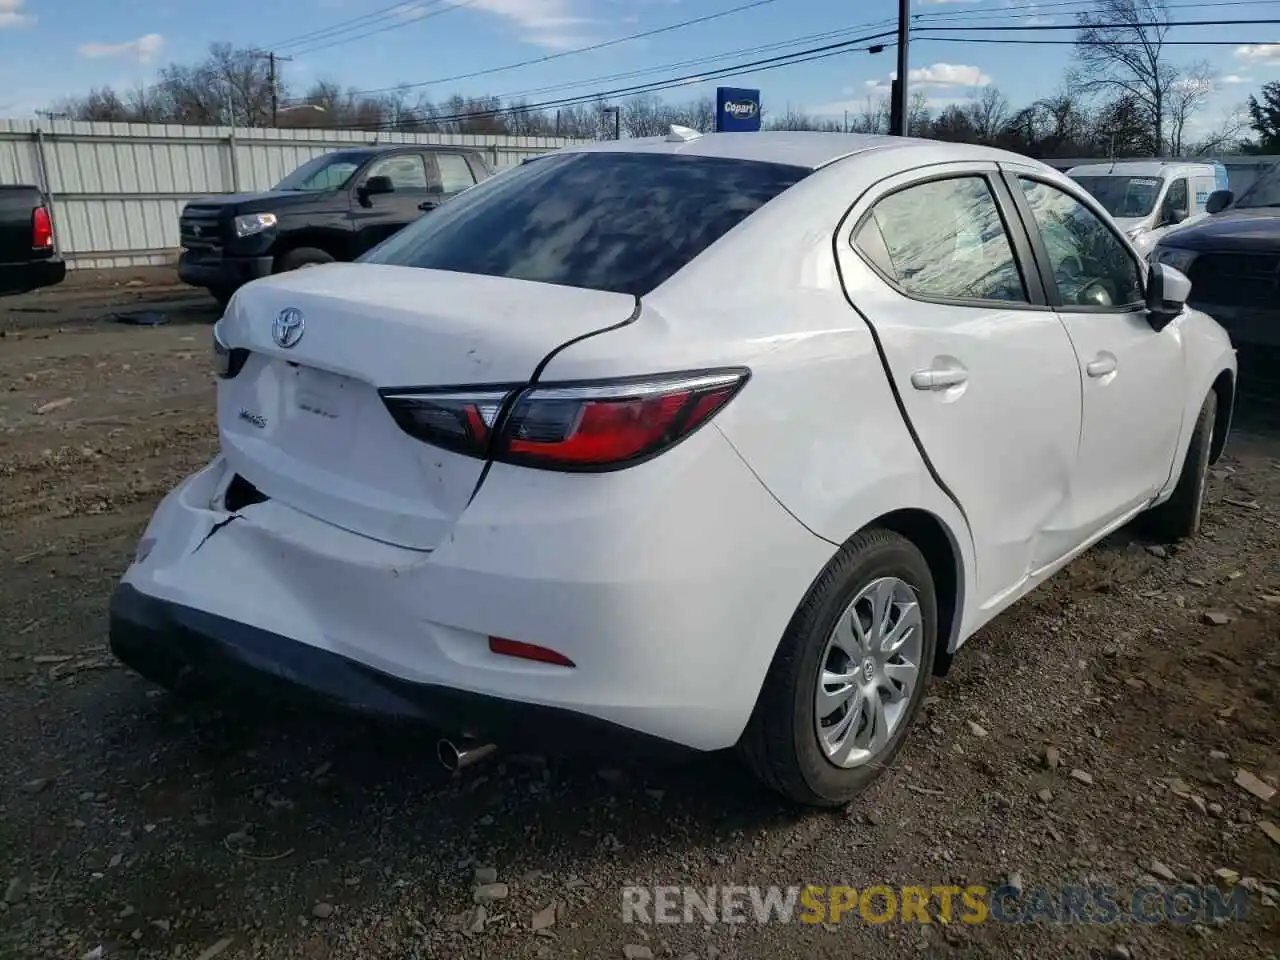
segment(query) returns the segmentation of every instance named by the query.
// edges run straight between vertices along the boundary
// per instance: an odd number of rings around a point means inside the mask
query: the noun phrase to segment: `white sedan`
[[[926,683],[982,625],[1107,534],[1137,518],[1164,540],[1196,534],[1208,465],[1221,454],[1233,411],[1237,360],[1227,334],[1210,318],[1184,306],[1190,283],[1171,267],[1145,264],[1098,204],[1071,180],[1039,162],[989,148],[885,137],[802,133],[699,134],[676,128],[666,137],[594,144],[542,156],[470,190],[360,258],[257,281],[239,291],[214,329],[221,452],[161,502],[111,603],[110,643],[121,660],[170,689],[270,696],[302,692],[370,713],[417,718],[448,732],[441,758],[455,767],[498,746],[548,737],[572,746],[587,731],[704,752],[736,747],[762,781],[801,804],[844,804],[890,763],[918,712]]]

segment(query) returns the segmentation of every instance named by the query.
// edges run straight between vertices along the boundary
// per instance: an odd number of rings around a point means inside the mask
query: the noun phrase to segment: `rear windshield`
[[[472,188],[396,234],[358,259],[363,262],[408,266],[529,280],[642,296],[653,290],[747,216],[811,172],[807,168],[742,160],[643,153],[581,152],[550,155],[527,163]]]

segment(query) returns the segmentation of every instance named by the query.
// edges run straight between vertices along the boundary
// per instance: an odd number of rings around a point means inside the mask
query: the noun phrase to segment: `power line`
[[[567,57],[590,52],[708,22],[773,3],[778,0],[751,0],[735,7],[617,38],[496,67],[450,76],[380,88],[373,88],[354,91],[358,95],[366,95],[393,92],[400,90],[434,85],[479,77],[515,69],[542,64]]]
[[[953,42],[993,44],[1041,45],[1086,46],[1111,46],[1110,42],[1100,41],[1060,40],[1021,38],[987,38],[927,36],[915,38],[922,41],[939,42]],[[1277,41],[1237,40],[1229,41],[1208,41],[1200,40],[1192,41],[1162,40],[1161,46],[1238,46],[1250,44],[1267,45],[1277,44]]]
[[[348,28],[367,26],[371,23],[395,17],[404,22],[404,14],[413,9],[414,3],[404,0],[397,2],[362,15],[342,20],[325,27],[277,41],[270,46],[277,49],[290,47],[335,35]],[[438,4],[444,0],[427,0],[428,5]]]
[[[891,27],[893,22],[890,18],[880,21],[778,41],[769,44],[757,45],[622,72],[591,77],[585,80],[578,79],[510,92],[487,95],[491,99],[515,100],[551,92],[625,80],[701,65],[736,57],[757,55],[805,43],[811,43],[843,37],[855,32]],[[803,50],[794,53],[802,54]]]
[[[894,37],[897,30],[886,30],[849,40],[796,52],[677,77],[602,91],[544,101],[448,115],[414,118],[414,122],[437,123],[468,119],[482,119],[507,114],[538,112],[552,108],[578,105],[601,100],[624,98],[697,84],[712,79],[721,79],[745,73],[757,73],[805,62],[809,62],[858,51],[870,52],[871,46],[855,46]],[[402,121],[388,121],[379,128],[398,126]],[[893,43],[880,43],[873,46],[882,49]],[[362,129],[361,125],[347,124],[345,128]]]
[[[457,0],[446,7],[409,18],[398,15],[395,22],[364,32],[348,36],[344,36],[314,45],[295,50],[296,55],[310,54],[320,50],[362,39],[391,30],[397,29],[471,6],[477,0]]]
[[[351,91],[358,97],[430,86],[503,72],[609,46],[676,29],[682,26],[717,18],[774,0],[755,0],[750,3],[713,14],[649,31],[516,63],[463,74],[401,84],[396,86]],[[627,74],[599,76],[508,95],[513,98],[554,89],[562,89],[604,82],[705,63],[740,54],[749,55],[780,47],[864,29],[871,29],[893,21],[883,19],[875,22],[714,55],[631,72]],[[1035,24],[994,26],[955,24],[934,26],[913,23],[913,32],[922,40],[933,39],[928,35],[919,35],[922,31],[956,33],[1001,31],[1057,31],[1082,29],[1078,24]],[[1277,19],[1213,20],[1171,21],[1164,23],[1104,23],[1093,25],[1100,28],[1153,28],[1159,26],[1177,27],[1212,25],[1234,26],[1279,24]],[[1193,45],[1189,42],[1165,41],[1177,45]],[[942,42],[957,42],[962,38],[950,37]],[[802,56],[810,51],[800,49],[794,55]],[[291,103],[306,102],[306,98],[294,98]],[[1060,41],[1064,45],[1078,43],[1074,41]],[[1225,0],[1207,0],[1211,4]],[[1077,3],[1083,0],[1064,0]],[[1225,45],[1214,42],[1207,45]]]
[[[650,67],[617,73],[592,77],[587,80],[570,80],[518,91],[487,95],[484,99],[517,101],[527,97],[603,83],[610,83],[708,63],[733,57],[758,54],[806,42],[828,39],[854,32],[852,27],[768,44],[737,49],[717,54],[687,59]],[[865,30],[874,29],[884,26],[887,30],[892,24],[892,20],[887,20],[862,25],[856,29]],[[794,51],[797,56],[806,51]]]
[[[1093,23],[1083,26],[1079,24],[1040,24],[985,26],[916,26],[916,30],[971,32],[1052,31],[1094,29],[1117,29],[1168,28],[1200,26],[1226,26],[1271,25],[1280,24],[1280,19],[1264,19],[1197,20],[1183,21],[1139,22],[1115,22]]]
[[[1096,0],[1053,0],[1053,2],[1011,4],[996,11],[947,11],[922,13],[913,15],[913,23],[927,19],[931,23],[941,20],[951,20],[959,18],[962,23],[985,20],[1006,19],[1009,13],[1021,10],[1029,12],[1023,16],[1027,19],[1037,17],[1049,8],[1084,7],[1080,10],[1061,10],[1044,14],[1049,17],[1073,16],[1092,12]],[[1167,3],[1162,6],[1165,10],[1211,8],[1239,6],[1275,5],[1277,0],[1193,0],[1195,2]]]

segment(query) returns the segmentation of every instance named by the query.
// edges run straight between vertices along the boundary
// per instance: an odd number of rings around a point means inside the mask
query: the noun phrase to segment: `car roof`
[[[776,163],[816,169],[850,156],[873,150],[896,150],[907,151],[946,146],[956,161],[972,160],[1013,161],[1025,164],[1038,164],[1026,157],[990,147],[923,139],[873,134],[808,132],[804,131],[760,131],[756,132],[700,134],[686,141],[665,136],[602,141],[563,148],[573,152],[605,152],[662,153]]]
[[[1080,165],[1072,168],[1067,172],[1069,176],[1082,175],[1104,176],[1108,175],[1125,176],[1155,176],[1176,175],[1179,171],[1213,174],[1215,169],[1213,164],[1206,162],[1158,161],[1118,161],[1112,162]]]

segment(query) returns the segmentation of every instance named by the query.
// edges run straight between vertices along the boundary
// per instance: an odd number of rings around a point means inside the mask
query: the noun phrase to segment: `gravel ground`
[[[835,814],[796,813],[761,791],[727,757],[680,765],[501,755],[452,779],[439,770],[429,732],[351,723],[348,719],[219,713],[177,702],[114,663],[105,646],[106,600],[159,496],[215,451],[211,379],[205,369],[211,304],[177,290],[118,287],[95,297],[73,287],[0,304],[0,719],[5,735],[0,774],[0,958],[265,958],[638,957],[1280,957],[1280,835],[1269,839],[1262,822],[1280,823],[1280,800],[1265,802],[1234,783],[1239,769],[1280,785],[1280,428],[1264,409],[1245,411],[1211,483],[1204,536],[1184,546],[1151,549],[1120,534],[1098,547],[972,639],[948,678],[934,684],[922,722],[894,768],[850,808]],[[1011,882],[1025,891],[1068,884],[1243,884],[1248,908],[1240,921],[1153,924],[956,923],[889,923],[624,925],[622,885],[998,885]],[[162,311],[163,326],[127,326],[102,317],[121,308]]]

